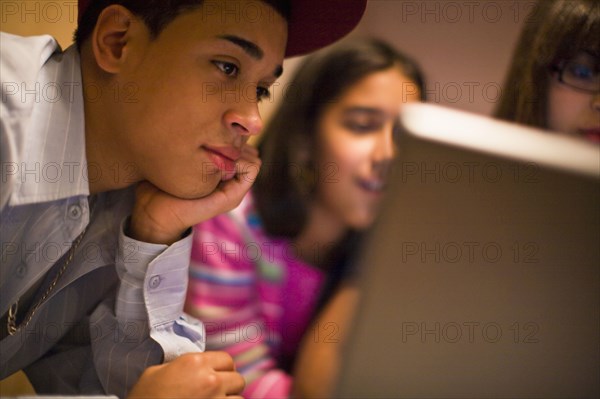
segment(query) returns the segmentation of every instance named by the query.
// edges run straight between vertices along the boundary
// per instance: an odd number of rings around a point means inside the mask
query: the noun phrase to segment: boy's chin
[[[181,199],[190,200],[194,200],[201,199],[208,196],[214,192],[220,184],[220,180],[216,180],[214,181],[206,182],[200,187],[191,188],[189,187],[171,187],[167,190],[162,190],[173,196]]]

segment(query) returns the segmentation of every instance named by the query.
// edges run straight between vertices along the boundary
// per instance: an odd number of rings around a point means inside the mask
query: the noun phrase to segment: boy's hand
[[[236,207],[251,187],[258,174],[261,162],[258,156],[258,151],[249,145],[244,145],[240,159],[236,163],[237,175],[230,180],[221,182],[213,192],[205,197],[193,200],[177,198],[159,189],[147,181],[139,183],[136,192],[136,199],[127,235],[137,240],[150,243],[171,244],[179,240],[184,232],[192,226]]]
[[[128,399],[140,398],[221,398],[225,397],[242,399],[242,396],[234,396],[243,390],[245,383],[243,377],[235,371],[233,359],[226,352],[206,352],[202,353],[190,353],[183,355],[168,363],[150,367],[146,369],[128,396]]]

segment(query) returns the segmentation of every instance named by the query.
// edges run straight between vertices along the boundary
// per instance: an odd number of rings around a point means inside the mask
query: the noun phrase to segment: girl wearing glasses
[[[547,129],[585,138],[596,143],[600,142],[600,3],[596,0],[542,0],[536,4],[521,34],[505,84],[504,92],[496,111],[496,117],[540,128]]]

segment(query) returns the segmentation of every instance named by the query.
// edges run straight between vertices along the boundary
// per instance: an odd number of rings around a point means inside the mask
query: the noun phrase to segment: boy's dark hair
[[[74,34],[74,40],[78,48],[80,49],[85,40],[90,36],[96,24],[99,14],[107,7],[114,4],[123,6],[142,19],[148,27],[153,38],[156,38],[167,25],[179,15],[184,12],[191,11],[199,7],[203,4],[204,0],[92,0],[82,16],[80,16],[78,27]],[[290,12],[290,0],[260,0],[272,7],[278,13],[287,20]]]

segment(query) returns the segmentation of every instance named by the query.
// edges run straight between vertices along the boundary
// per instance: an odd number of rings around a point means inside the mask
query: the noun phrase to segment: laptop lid
[[[359,262],[361,300],[343,358],[335,398],[545,398],[600,397],[600,151],[597,145],[558,135],[428,104],[404,105],[401,117],[405,132],[383,209]]]

